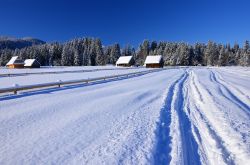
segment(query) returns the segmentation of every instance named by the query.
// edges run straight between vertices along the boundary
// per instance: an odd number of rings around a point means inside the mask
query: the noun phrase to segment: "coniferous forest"
[[[19,39],[11,39],[2,37],[0,40],[0,65],[3,66],[7,63],[12,56],[17,56],[21,59],[35,58],[44,66],[94,66],[99,65],[114,64],[120,56],[128,56],[133,55],[137,65],[143,65],[145,59],[147,55],[163,55],[165,66],[194,66],[198,65],[209,66],[250,66],[250,48],[249,41],[245,41],[241,48],[237,42],[233,45],[216,43],[212,41],[208,41],[208,43],[196,43],[192,45],[184,42],[171,42],[159,41],[161,42],[145,40],[140,44],[138,48],[134,48],[133,46],[129,45],[122,47],[117,43],[107,46],[102,44],[101,40],[97,38],[77,38],[64,43],[55,42],[53,43],[49,43],[36,39],[29,38]]]

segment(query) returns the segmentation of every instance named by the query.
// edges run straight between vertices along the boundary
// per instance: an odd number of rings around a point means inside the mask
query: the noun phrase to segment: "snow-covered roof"
[[[117,60],[116,64],[129,64],[130,60],[131,62],[132,56],[122,56]]]
[[[33,64],[36,60],[34,59],[27,59],[23,62],[25,63],[24,66],[32,66]]]
[[[18,61],[18,56],[13,56],[10,60],[6,65],[19,64],[23,64],[23,61],[22,63],[19,59]]]
[[[145,59],[145,64],[156,64],[160,63],[161,59],[162,59],[162,55],[150,55],[152,56],[147,56],[146,61]]]

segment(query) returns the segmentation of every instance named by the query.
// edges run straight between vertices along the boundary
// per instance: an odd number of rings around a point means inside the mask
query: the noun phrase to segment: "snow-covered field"
[[[237,67],[215,68],[192,68],[170,69],[134,77],[93,83],[38,90],[26,92],[22,92],[17,95],[10,95],[0,96],[0,164],[137,164],[249,164],[250,158],[250,68]],[[126,72],[133,72],[133,70],[125,71],[101,71],[88,73],[60,74],[61,77],[46,77],[49,75],[36,75],[0,78],[1,87],[11,85],[13,77],[19,84],[42,82],[49,80],[66,79],[74,79],[80,76],[104,76],[108,74],[118,74]]]
[[[145,68],[117,68],[113,67],[108,69],[111,69],[109,70],[101,70],[90,72],[82,72],[70,73],[50,74],[33,74],[21,76],[14,76],[6,77],[8,76],[0,77],[0,89],[6,87],[12,87],[16,84],[21,85],[28,85],[46,83],[52,82],[56,82],[59,80],[63,81],[72,80],[84,79],[91,78],[95,78],[105,76],[109,76],[121,74],[131,73],[135,72],[149,70]],[[88,70],[96,69],[96,67],[95,67],[91,69],[88,67],[86,69],[82,67],[72,67],[72,70],[70,67],[66,67],[63,69],[67,71],[82,70]],[[27,73],[34,73],[34,71],[32,70],[27,70]],[[12,73],[18,73],[18,68],[17,71],[12,71]],[[40,70],[38,69],[33,69],[35,70],[35,72]],[[107,69],[105,66],[103,69]]]
[[[83,66],[85,67],[80,66],[76,66],[68,67],[64,66],[48,67],[35,68],[29,69],[31,68],[15,69],[9,69],[6,67],[0,67],[0,75],[3,74],[23,73],[27,73],[44,72],[58,72],[67,71],[84,70],[102,69],[115,69],[116,67],[109,65],[111,66],[106,65],[108,66]],[[121,68],[119,69],[123,69],[125,68]]]

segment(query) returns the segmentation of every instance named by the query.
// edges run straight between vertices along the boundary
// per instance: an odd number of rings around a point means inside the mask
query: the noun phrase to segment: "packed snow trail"
[[[0,164],[158,164],[245,164],[250,161],[250,84],[250,68],[198,68],[188,68],[166,70],[141,76],[126,79],[66,87],[49,89],[32,92],[24,92],[16,96],[11,95],[0,99]]]
[[[194,127],[193,131],[196,135],[199,146],[199,150],[203,164],[243,164],[250,160],[250,133],[249,129],[250,124],[249,119],[249,108],[245,106],[239,106],[239,96],[232,97],[232,93],[220,83],[219,84],[215,70],[200,69],[200,70],[193,70],[189,79],[189,88],[187,88],[188,93],[190,93],[189,99],[192,99],[189,102],[191,107],[190,114],[190,119],[193,120]]]
[[[184,95],[184,84],[186,81],[189,74],[187,71],[183,76],[175,85],[173,93],[175,94],[173,96],[174,102],[171,102],[171,112],[172,116],[171,120],[172,122],[170,126],[172,128],[173,128],[170,132],[173,138],[171,145],[172,149],[171,156],[172,154],[172,159],[171,164],[199,164],[199,160],[200,160],[198,152],[198,146],[191,131],[191,124],[189,119],[185,111],[186,107],[186,102],[187,96]],[[176,129],[178,130],[180,131],[176,131]]]
[[[183,87],[186,80],[189,74],[187,70],[182,76],[171,85],[168,91],[166,98],[165,104],[162,110],[161,117],[161,122],[159,126],[158,139],[155,156],[155,164],[191,164],[195,165],[196,164],[200,164],[200,160],[198,152],[198,146],[191,132],[191,124],[187,116],[183,110],[184,107],[185,109],[184,100]],[[165,134],[168,133],[169,137]],[[170,130],[167,128],[170,127]]]

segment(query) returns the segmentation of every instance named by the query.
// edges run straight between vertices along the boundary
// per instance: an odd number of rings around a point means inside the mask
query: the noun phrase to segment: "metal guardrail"
[[[83,79],[74,80],[62,81],[60,80],[56,82],[44,83],[40,84],[28,85],[24,85],[20,86],[16,84],[14,87],[0,88],[0,93],[8,93],[12,92],[15,94],[17,94],[18,91],[28,90],[32,89],[36,89],[40,88],[56,86],[61,87],[62,85],[77,84],[82,83],[86,83],[98,81],[103,80],[108,80],[116,78],[128,77],[133,76],[146,74],[163,70],[166,70],[164,69],[153,69],[151,70],[143,71],[130,73],[126,74],[122,74],[109,76],[97,77],[99,78]]]
[[[88,72],[102,71],[111,70],[120,70],[135,69],[139,69],[137,68],[112,68],[108,69],[109,68],[105,69],[99,69],[83,70],[79,70],[63,71],[56,71],[50,72],[52,71],[46,72],[28,72],[12,73],[6,73],[0,74],[0,77],[7,77],[22,76],[41,74],[57,74],[72,73]]]

